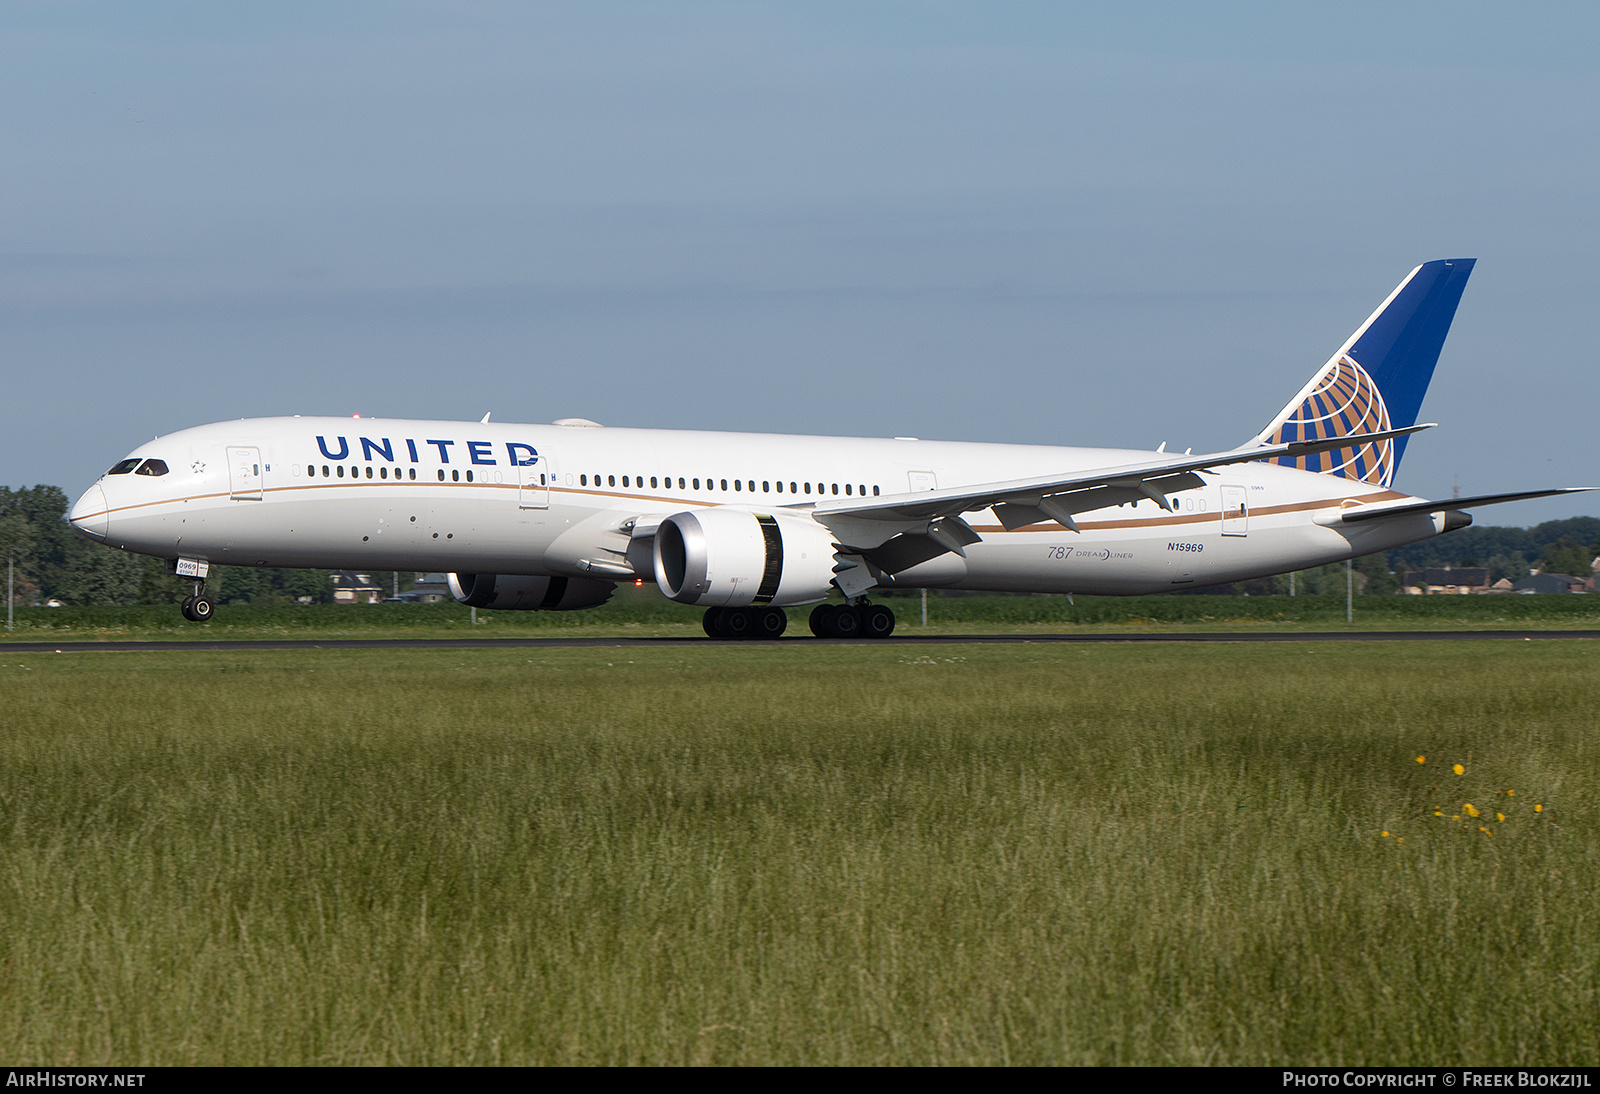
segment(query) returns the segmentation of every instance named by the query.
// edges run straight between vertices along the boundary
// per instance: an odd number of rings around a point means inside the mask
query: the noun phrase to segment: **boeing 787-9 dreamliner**
[[[651,581],[672,600],[705,607],[704,626],[713,637],[778,636],[788,624],[784,607],[814,604],[809,626],[819,637],[888,636],[896,619],[886,605],[868,600],[873,590],[911,588],[1142,595],[1230,582],[1333,562],[1391,548],[1466,526],[1470,507],[1566,492],[1546,490],[1436,501],[1406,495],[1392,486],[1418,413],[1474,260],[1440,260],[1416,267],[1259,433],[1237,449],[1201,454],[1007,444],[613,428],[576,418],[540,425],[301,417],[241,420],[189,428],[141,445],[79,497],[69,516],[78,532],[111,546],[167,559],[169,571],[195,583],[182,612],[193,621],[212,617],[205,581],[211,564],[445,572],[457,600],[485,609],[569,611],[601,605],[619,582]]]

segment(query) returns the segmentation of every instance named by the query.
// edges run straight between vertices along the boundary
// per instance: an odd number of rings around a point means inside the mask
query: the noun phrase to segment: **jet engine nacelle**
[[[783,513],[769,514],[726,508],[679,512],[663,520],[655,534],[653,553],[654,572],[659,586],[667,596],[679,602],[702,606],[791,605],[819,601],[830,592],[836,548],[831,532],[808,517]]]
[[[497,610],[537,610],[566,611],[590,608],[605,603],[616,589],[612,582],[577,578],[512,575],[451,573],[447,575],[448,588],[456,600],[469,606]]]

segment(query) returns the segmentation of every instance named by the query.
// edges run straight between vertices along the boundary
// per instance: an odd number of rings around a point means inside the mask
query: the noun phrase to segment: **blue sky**
[[[83,487],[126,450],[156,434],[219,419],[287,413],[543,421],[576,414],[612,424],[1204,449],[1236,445],[1257,431],[1413,265],[1440,256],[1480,259],[1422,413],[1443,426],[1411,443],[1397,485],[1430,496],[1600,482],[1593,449],[1597,131],[1600,10],[1591,5],[1107,5],[1091,11],[1060,4],[16,4],[0,14],[0,370],[7,394],[0,481]],[[1583,496],[1486,511],[1488,522],[1516,524],[1600,510]]]

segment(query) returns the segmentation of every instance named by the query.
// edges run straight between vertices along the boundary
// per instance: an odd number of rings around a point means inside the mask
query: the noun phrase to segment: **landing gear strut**
[[[888,638],[893,632],[896,621],[893,611],[885,605],[873,605],[862,600],[854,604],[844,605],[819,604],[811,613],[809,623],[812,633],[819,638]]]
[[[787,615],[780,607],[750,608],[709,608],[703,616],[703,627],[707,635],[714,638],[777,638],[783,634],[787,626]]]
[[[196,622],[207,622],[212,618],[214,611],[214,603],[205,590],[205,582],[197,579],[194,583],[194,592],[181,603],[181,611],[185,619]]]

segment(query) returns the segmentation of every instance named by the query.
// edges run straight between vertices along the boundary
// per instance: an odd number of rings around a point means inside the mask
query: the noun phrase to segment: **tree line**
[[[166,574],[162,560],[105,547],[76,534],[65,520],[70,500],[58,486],[38,485],[15,489],[0,486],[0,555],[14,558],[17,603],[22,604],[120,605],[177,603],[190,593],[189,583]],[[1397,593],[1404,572],[1430,567],[1485,566],[1492,580],[1525,578],[1533,569],[1585,578],[1600,549],[1600,518],[1579,517],[1542,523],[1530,528],[1476,526],[1355,561],[1362,592]],[[207,586],[221,603],[329,603],[333,593],[330,571],[212,566]],[[1343,563],[1296,574],[1296,591],[1304,594],[1344,592]],[[1287,574],[1242,584],[1251,593],[1287,593],[1290,587]],[[393,587],[394,574],[383,572],[370,574],[386,591]],[[410,587],[414,574],[400,574],[400,588]]]
[[[14,567],[15,597],[18,605],[45,604],[53,600],[70,605],[121,605],[178,603],[193,590],[190,582],[165,574],[163,560],[106,547],[75,533],[65,519],[70,501],[58,486],[38,485],[15,489],[0,487],[0,565],[10,558]],[[207,587],[222,603],[328,603],[333,597],[329,570],[316,570],[212,566]]]

